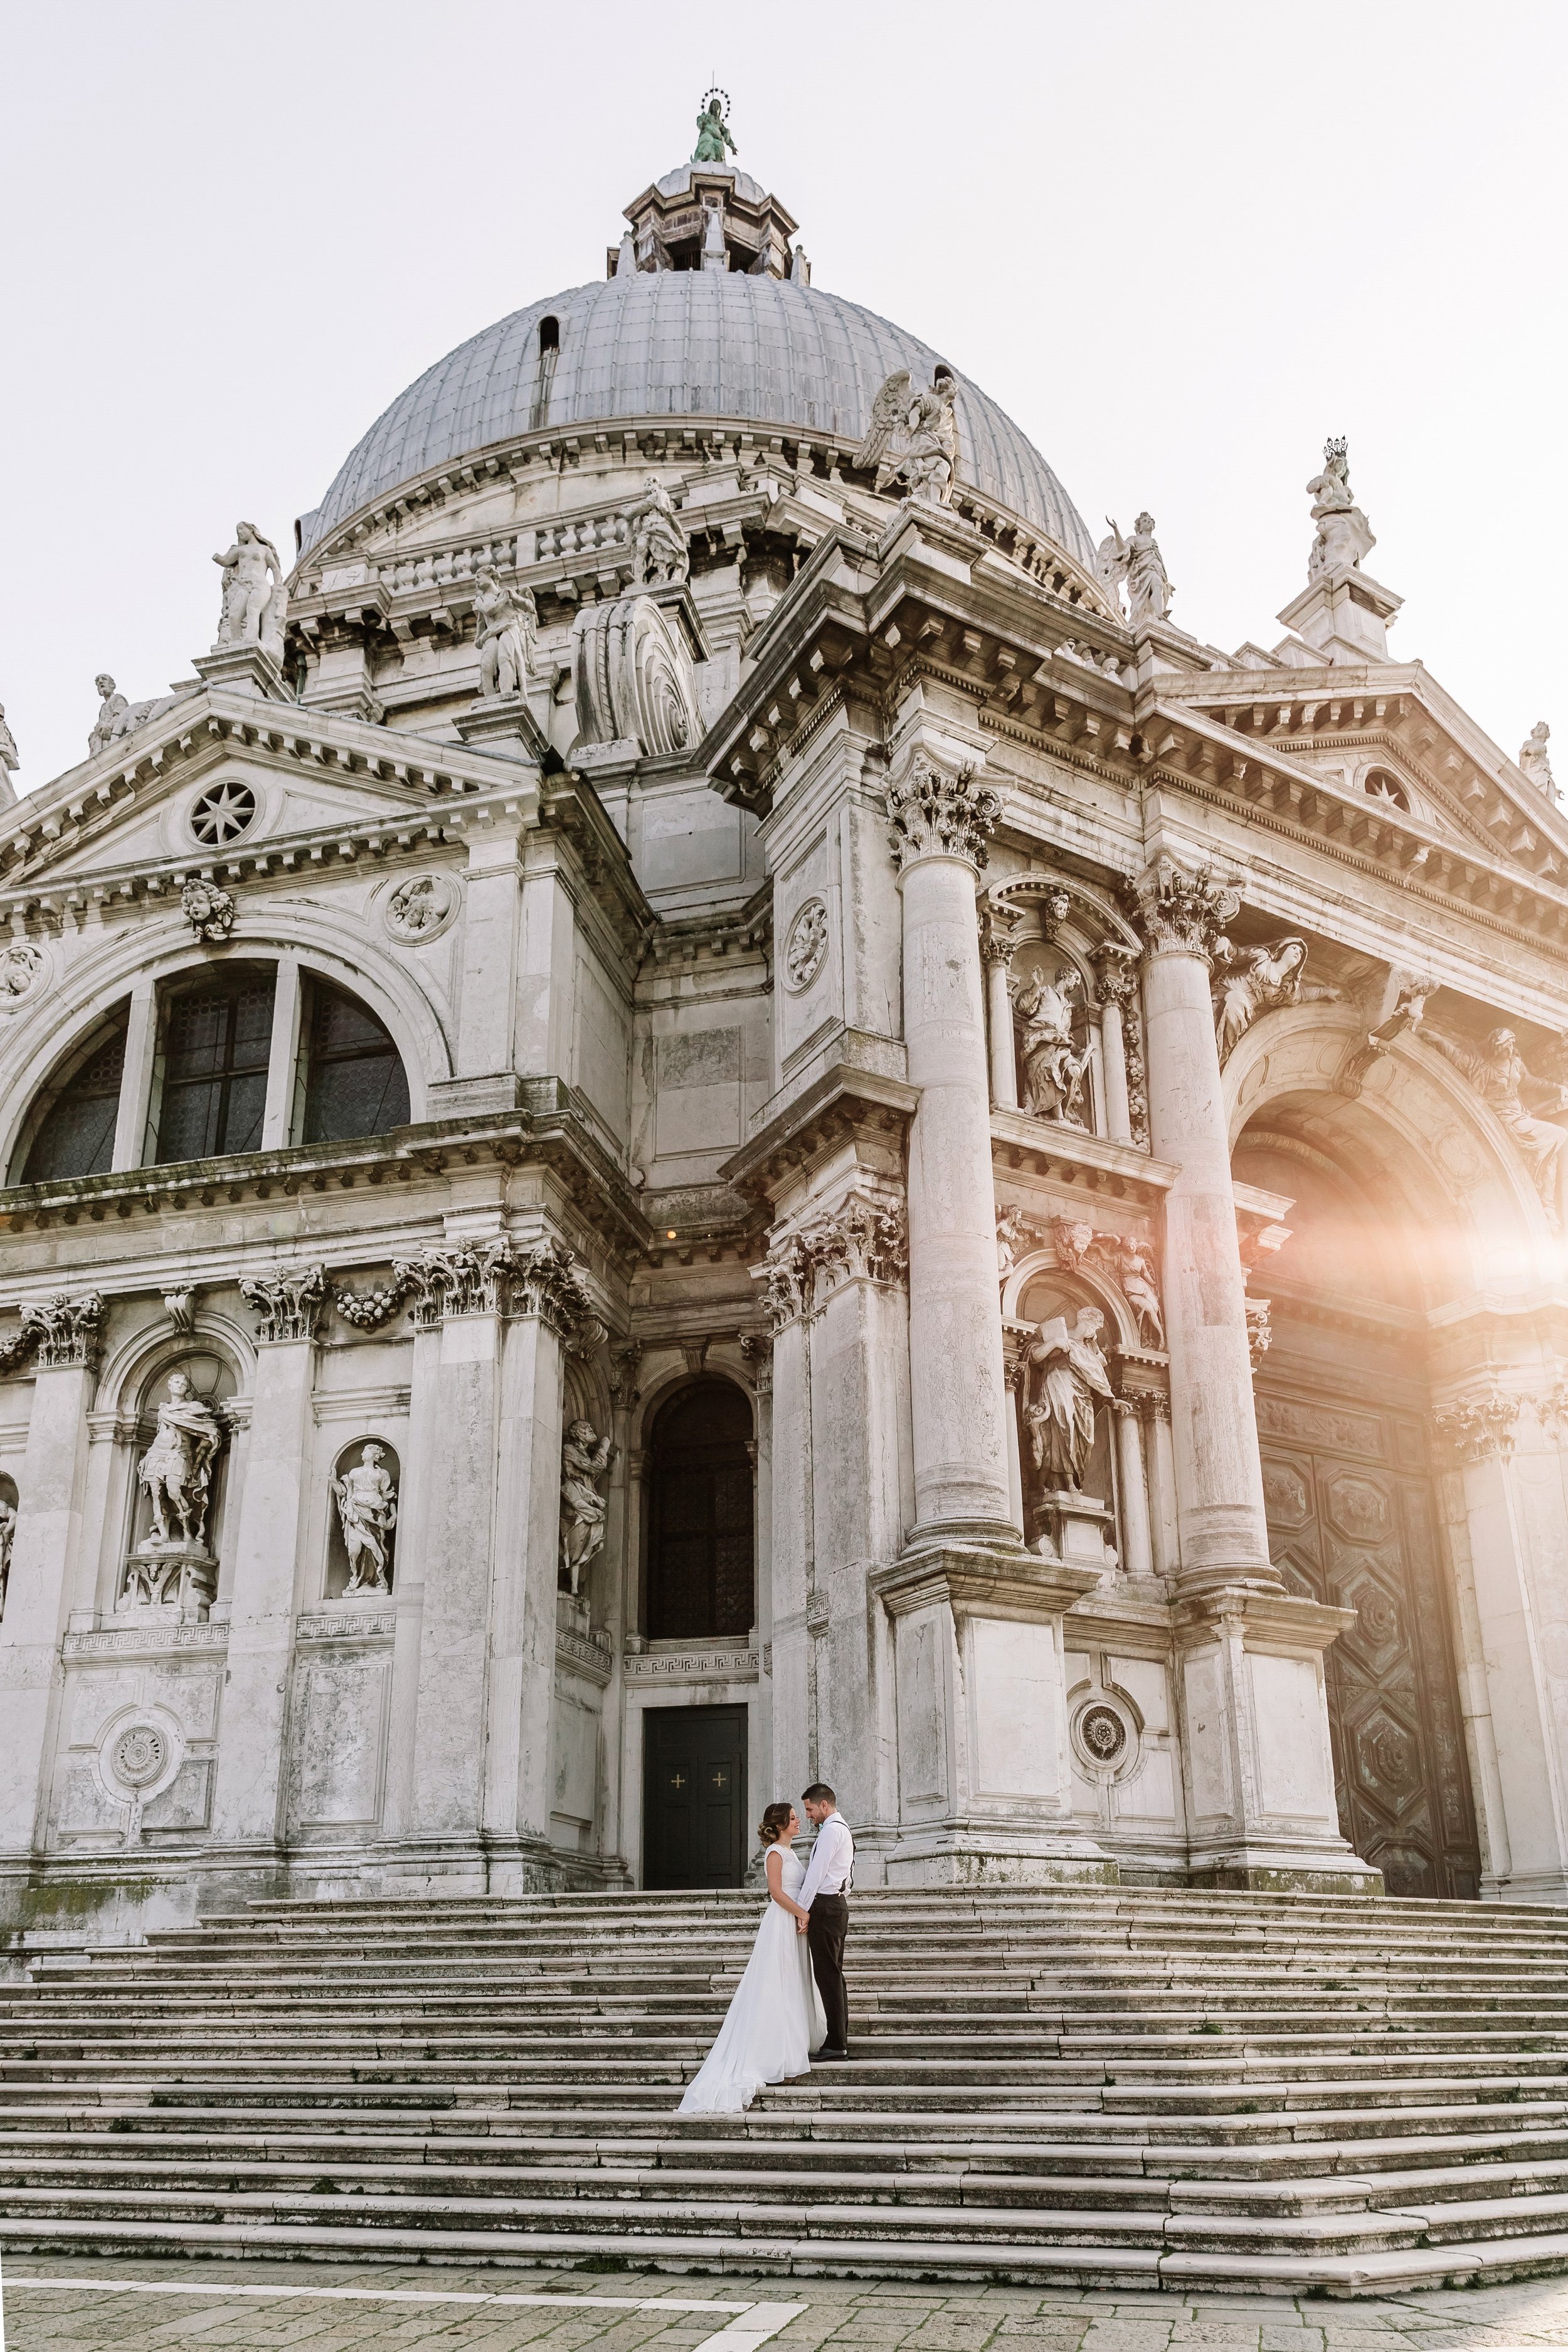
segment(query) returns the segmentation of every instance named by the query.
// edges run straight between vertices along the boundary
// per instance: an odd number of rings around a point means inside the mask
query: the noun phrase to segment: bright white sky
[[[1177,593],[1173,619],[1220,646],[1277,639],[1274,614],[1306,580],[1309,479],[1329,432],[1349,435],[1352,483],[1380,542],[1367,568],[1406,600],[1392,647],[1427,665],[1510,754],[1542,715],[1568,782],[1563,610],[1563,100],[1568,9],[1531,0],[1329,0],[1310,10],[1268,0],[964,0],[757,8],[487,0],[55,0],[46,8],[12,0],[0,31],[5,129],[0,168],[0,689],[31,786],[82,758],[105,667],[133,700],[166,690],[216,633],[219,579],[208,558],[249,518],[284,548],[355,440],[405,383],[459,341],[517,306],[601,274],[626,201],[690,152],[700,94],[711,78],[729,89],[741,163],[797,214],[816,282],[890,317],[944,352],[1005,406],[1054,464],[1094,534],[1150,507]]]

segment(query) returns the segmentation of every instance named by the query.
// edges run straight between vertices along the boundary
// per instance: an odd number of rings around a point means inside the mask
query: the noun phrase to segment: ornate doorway
[[[1415,1416],[1323,1401],[1262,1373],[1257,1401],[1272,1557],[1294,1591],[1358,1613],[1355,1624],[1327,1653],[1327,1678],[1341,1827],[1357,1853],[1383,1870],[1390,1895],[1474,1899],[1479,1892],[1479,1855],[1422,1423]]]

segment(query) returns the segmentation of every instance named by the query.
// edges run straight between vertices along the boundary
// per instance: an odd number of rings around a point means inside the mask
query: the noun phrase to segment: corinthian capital
[[[985,840],[994,830],[1002,808],[998,794],[976,783],[974,769],[966,765],[952,772],[938,765],[925,752],[917,751],[886,787],[892,853],[900,872],[917,858],[936,855],[963,859],[979,870],[986,862]]]
[[[258,1339],[263,1342],[308,1340],[315,1339],[321,1314],[329,1294],[325,1269],[318,1264],[294,1273],[241,1280],[239,1286],[243,1298],[259,1320]]]
[[[1210,959],[1222,927],[1235,916],[1240,905],[1239,892],[1219,878],[1210,866],[1189,871],[1164,856],[1152,864],[1132,886],[1150,953],[1183,953]]]

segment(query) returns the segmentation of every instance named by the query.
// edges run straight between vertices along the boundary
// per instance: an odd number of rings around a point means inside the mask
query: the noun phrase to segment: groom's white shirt
[[[854,1847],[850,1830],[843,1816],[836,1810],[821,1822],[797,1901],[803,1909],[809,1909],[815,1895],[842,1895],[848,1882],[853,1865]]]

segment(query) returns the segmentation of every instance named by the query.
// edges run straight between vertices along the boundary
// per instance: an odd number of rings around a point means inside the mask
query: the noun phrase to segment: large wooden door
[[[1479,1893],[1479,1853],[1422,1421],[1415,1414],[1329,1402],[1269,1379],[1266,1362],[1258,1381],[1257,1403],[1272,1557],[1291,1588],[1313,1599],[1357,1611],[1356,1623],[1327,1654],[1327,1681],[1342,1832],[1361,1856],[1381,1868],[1392,1895],[1473,1899]]]
[[[748,1854],[745,1807],[747,1709],[742,1706],[660,1707],[645,1714],[644,1885],[650,1888],[732,1887],[741,1885]]]

